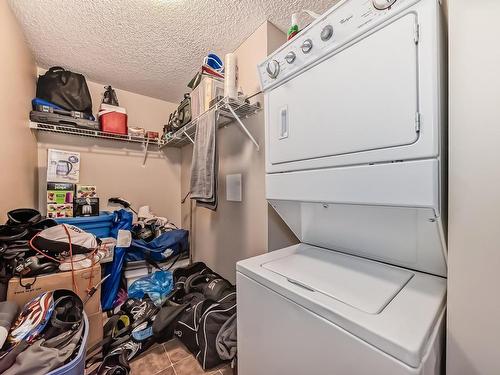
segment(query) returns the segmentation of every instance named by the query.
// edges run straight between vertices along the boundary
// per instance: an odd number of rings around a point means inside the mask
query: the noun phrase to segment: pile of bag
[[[11,277],[19,277],[22,284],[22,277],[35,277],[39,275],[68,270],[91,267],[99,258],[99,240],[93,235],[73,226],[64,224],[58,225],[56,221],[42,217],[39,211],[29,208],[21,208],[7,212],[8,219],[5,225],[0,225],[0,301],[5,301],[7,292],[7,286]]]
[[[11,375],[19,374],[44,375],[63,366],[77,357],[80,351],[80,347],[86,344],[83,302],[75,293],[67,290],[56,290],[43,293],[26,304],[19,315],[17,315],[18,306],[14,303],[9,301],[0,303],[0,374]]]
[[[162,343],[177,337],[193,354],[204,369],[210,369],[223,363],[236,360],[236,291],[234,286],[224,278],[214,272],[203,263],[199,262],[186,267],[175,269],[172,274],[174,285],[164,304],[158,307],[148,296],[141,299],[129,298],[109,320],[104,326],[104,340],[90,349],[87,354],[87,373],[101,375],[115,374],[118,368],[121,374],[127,374],[130,370],[129,362],[138,355],[155,343]]]
[[[44,219],[41,214],[37,210],[25,208],[10,210],[7,214],[8,220],[4,225],[0,225],[0,301],[5,301],[7,292],[7,285],[11,277],[20,275],[31,276],[35,276],[44,273],[52,272],[58,268],[57,264],[37,256],[35,252],[30,248],[29,243],[32,238],[43,230],[58,225],[53,219]]]

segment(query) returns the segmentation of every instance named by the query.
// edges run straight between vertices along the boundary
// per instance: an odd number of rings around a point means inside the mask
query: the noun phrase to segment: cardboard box
[[[89,316],[88,315],[89,327],[89,334],[87,342],[87,349],[91,348],[98,343],[103,340],[103,315],[102,311],[99,311]]]
[[[60,218],[73,217],[73,204],[48,204],[47,207],[47,217],[57,219],[55,218]]]
[[[95,185],[85,185],[77,184],[76,189],[76,198],[96,198],[98,197],[97,193],[97,189]]]
[[[190,92],[191,102],[191,110],[192,118],[196,118],[206,111],[210,109],[211,102],[213,99],[224,95],[224,81],[222,80],[206,76],[203,76],[198,86]]]
[[[16,302],[21,307],[35,297],[44,292],[57,289],[66,289],[73,290],[72,273],[73,272],[69,271],[39,276],[35,278],[22,278],[22,285],[28,285],[32,284],[30,288],[21,286],[19,278],[15,277],[10,279],[8,286],[7,296],[7,300]],[[91,268],[74,271],[75,282],[79,291],[75,291],[84,301],[87,295],[86,290],[92,286],[96,285],[101,279],[101,269],[100,264],[96,264],[92,269]],[[100,302],[101,294],[100,287],[86,304],[84,309],[88,316],[97,313],[101,308]]]
[[[76,217],[99,216],[99,198],[76,198],[74,202],[74,216]]]
[[[69,204],[73,203],[75,185],[70,183],[66,183],[48,182],[47,185],[47,204]]]
[[[60,182],[77,183],[79,182],[80,160],[80,153],[77,152],[48,149],[47,176],[47,181],[54,182]]]

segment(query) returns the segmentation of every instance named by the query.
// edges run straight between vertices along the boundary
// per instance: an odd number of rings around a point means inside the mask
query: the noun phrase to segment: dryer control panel
[[[398,12],[418,2],[420,0],[345,0],[321,16],[294,38],[281,47],[258,66],[262,89],[265,90],[281,82],[302,69],[314,63],[335,50],[340,48],[384,20]]]

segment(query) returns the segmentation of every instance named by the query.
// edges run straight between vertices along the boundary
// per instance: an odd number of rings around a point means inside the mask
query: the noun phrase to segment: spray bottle
[[[315,19],[319,17],[320,15],[312,11],[308,10],[303,10],[299,12],[297,12],[292,14],[291,21],[291,26],[288,31],[287,36],[287,40],[289,40],[296,36],[299,32],[300,30],[298,24],[298,18],[301,13],[305,13],[309,15],[311,18]]]

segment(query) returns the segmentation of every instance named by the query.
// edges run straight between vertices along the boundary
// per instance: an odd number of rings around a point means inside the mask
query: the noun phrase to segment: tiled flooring
[[[180,341],[174,339],[164,344],[154,346],[131,362],[131,375],[200,375],[204,374],[219,375],[233,375],[233,370],[227,365],[212,369],[206,372],[201,368],[198,362],[184,346]]]

